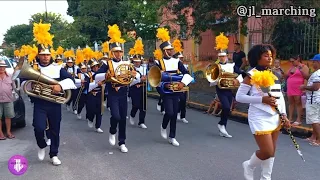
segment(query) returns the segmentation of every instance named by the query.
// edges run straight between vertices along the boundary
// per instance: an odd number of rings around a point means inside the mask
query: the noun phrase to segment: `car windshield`
[[[12,68],[11,63],[10,64],[9,59],[4,58],[0,58],[0,60],[4,60],[7,66],[5,67],[8,68]]]

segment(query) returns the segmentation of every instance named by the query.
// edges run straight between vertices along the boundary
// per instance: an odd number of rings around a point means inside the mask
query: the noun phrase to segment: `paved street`
[[[102,127],[105,133],[99,134],[88,128],[86,120],[77,120],[75,115],[68,112],[63,106],[63,118],[61,134],[61,143],[59,156],[62,161],[62,165],[57,167],[50,165],[48,155],[42,163],[37,160],[37,149],[32,126],[32,105],[26,100],[27,116],[27,127],[14,131],[17,139],[0,141],[0,180],[16,179],[31,180],[87,180],[91,179],[100,180],[243,180],[242,162],[248,159],[257,148],[249,129],[248,125],[229,121],[228,130],[234,137],[230,139],[220,137],[217,128],[218,117],[206,115],[196,110],[188,109],[187,114],[188,124],[178,123],[177,130],[177,138],[181,147],[174,147],[160,137],[160,125],[163,117],[156,109],[156,100],[149,98],[146,122],[148,129],[144,130],[137,127],[132,127],[127,120],[127,145],[129,152],[125,154],[120,152],[118,148],[110,146],[108,142],[108,130],[110,113],[106,111],[103,118]],[[297,139],[305,156],[306,162],[304,163],[297,154],[288,136],[280,135],[273,174],[273,180],[314,180],[320,178],[320,148],[312,147],[301,139]],[[15,154],[25,155],[29,162],[29,170],[21,177],[16,177],[9,172],[7,166],[8,159]],[[257,180],[261,169],[257,168],[256,176]]]

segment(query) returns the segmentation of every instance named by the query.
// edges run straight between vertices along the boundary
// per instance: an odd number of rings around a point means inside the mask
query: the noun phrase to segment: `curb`
[[[291,130],[294,136],[301,137],[303,137],[302,138],[311,136],[312,132],[312,128],[301,126],[295,126],[297,127],[292,127]],[[241,112],[234,110],[231,113],[231,120],[241,123],[249,124],[247,119],[248,117],[247,113]],[[191,101],[188,101],[187,104],[188,107],[198,110],[203,111],[209,108],[209,106],[207,105]],[[158,98],[159,96],[159,94],[151,92],[148,92],[148,97],[154,98]],[[281,130],[283,134],[287,134],[285,130]]]

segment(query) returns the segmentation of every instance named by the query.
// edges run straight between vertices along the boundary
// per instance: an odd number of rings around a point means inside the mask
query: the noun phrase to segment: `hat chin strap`
[[[169,56],[167,52],[167,50],[163,50],[165,51],[165,55],[169,58],[173,57],[171,56]]]
[[[112,50],[112,54],[115,59],[117,59],[116,56],[115,56],[113,51]],[[117,60],[121,60],[123,58],[121,57]]]

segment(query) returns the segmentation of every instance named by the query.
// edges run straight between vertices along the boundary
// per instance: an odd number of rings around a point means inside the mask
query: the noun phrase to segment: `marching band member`
[[[221,103],[222,109],[221,115],[221,119],[218,124],[218,128],[220,133],[220,136],[229,138],[233,137],[226,130],[227,121],[229,117],[232,103],[234,97],[231,89],[221,89],[217,86],[217,82],[214,83],[215,86],[216,84],[216,92]],[[216,49],[221,51],[218,53],[219,61],[220,65],[223,71],[231,73],[235,73],[239,74],[238,78],[234,80],[234,84],[235,86],[239,84],[239,80],[241,81],[245,73],[238,68],[235,64],[236,63],[228,63],[227,60],[227,54],[228,53],[222,52],[228,48],[228,44],[229,42],[228,38],[221,33],[220,35],[216,37]]]
[[[64,67],[69,74],[74,78],[79,78],[76,75],[81,72],[80,71],[80,70],[78,66],[74,64],[73,58],[71,57],[67,57],[66,61],[66,65]],[[77,91],[78,90],[74,89],[72,91],[71,89],[72,95],[72,96],[70,100],[66,103],[67,109],[67,111],[70,111],[71,110],[70,106],[72,102],[72,106],[74,106],[76,101],[77,95]]]
[[[281,127],[279,115],[273,108],[278,106],[278,108],[281,118],[285,121],[284,125],[286,128],[290,127],[290,122],[287,118],[286,113],[286,108],[284,98],[281,89],[281,85],[279,80],[273,80],[277,77],[269,79],[276,84],[270,86],[270,90],[251,83],[255,73],[259,71],[259,72],[263,73],[263,71],[270,69],[272,65],[273,60],[276,56],[275,52],[276,52],[272,45],[260,45],[256,45],[249,51],[248,58],[250,65],[253,69],[248,72],[248,76],[245,77],[238,90],[236,96],[236,101],[243,103],[249,103],[248,118],[249,125],[256,142],[260,149],[253,153],[250,159],[242,163],[244,170],[244,176],[246,180],[253,180],[254,170],[256,167],[261,165],[262,171],[260,180],[271,180],[271,176],[274,162],[274,158],[276,149],[276,145]],[[270,73],[265,75],[270,76]],[[269,92],[271,96],[268,95]]]
[[[58,153],[60,137],[60,126],[62,114],[61,113],[61,104],[49,101],[39,96],[33,98],[34,102],[33,123],[36,141],[39,148],[38,153],[38,158],[42,161],[45,157],[45,147],[47,147],[47,144],[44,138],[44,132],[48,122],[50,133],[51,145],[49,154],[52,161],[53,165],[60,165],[61,163],[58,157]],[[65,90],[75,88],[74,80],[68,72],[64,69],[54,63],[49,50],[47,46],[52,46],[52,37],[49,33],[44,31],[51,28],[49,24],[42,24],[41,22],[38,24],[34,22],[34,30],[33,30],[35,38],[38,42],[38,56],[37,58],[39,70],[40,70],[42,74],[56,80],[60,83],[56,85],[50,85],[52,89],[52,94],[59,94]],[[27,90],[31,90],[31,87],[39,84],[36,83],[32,83],[31,86],[26,86]],[[24,86],[26,81],[21,84]]]
[[[110,102],[111,118],[110,117],[109,141],[110,145],[114,146],[116,142],[115,135],[117,132],[117,126],[119,131],[118,134],[118,144],[120,148],[121,152],[125,153],[129,151],[125,145],[126,135],[126,120],[128,104],[127,99],[127,92],[128,86],[126,85],[119,84],[115,82],[110,82],[106,84],[106,88],[108,91],[108,102]],[[110,48],[111,54],[113,58],[105,64],[102,65],[96,74],[95,79],[97,83],[97,75],[100,73],[106,73],[104,74],[101,75],[105,76],[104,79],[108,79],[110,77],[115,77],[115,71],[119,65],[126,64],[130,64],[130,61],[122,61],[123,50],[120,44],[126,42],[121,37],[121,33],[118,26],[116,24],[112,26],[109,25],[108,36],[111,38],[110,43]],[[137,73],[135,71],[131,71],[131,76],[136,76]]]
[[[104,104],[103,104],[110,112],[110,107],[108,99],[108,91],[109,90],[105,89],[104,96]],[[110,60],[107,53],[104,53],[104,55],[100,60],[99,66],[100,68],[103,64],[107,64],[107,60],[108,61]],[[108,45],[109,47],[109,44]]]
[[[187,92],[182,92],[179,99],[179,109],[178,111],[177,120],[181,120],[182,122],[187,124],[189,122],[186,119],[186,106],[187,96]],[[182,50],[182,45],[180,41],[181,40],[176,39],[172,44],[173,44],[174,49],[176,53],[174,56],[174,57],[179,59],[182,64],[183,62],[184,68],[188,70],[188,64],[185,64],[183,60],[184,57],[182,53],[183,49]],[[190,74],[189,70],[188,73],[189,74]]]
[[[156,88],[158,93],[159,93],[159,96],[157,106],[157,110],[163,114],[163,115],[165,114],[164,109],[163,99],[158,87]],[[156,65],[157,64],[159,64],[159,59],[160,59],[164,58],[162,57],[162,53],[160,49],[156,49],[153,53],[154,55]]]
[[[95,117],[95,126],[96,132],[101,133],[103,133],[103,130],[99,127],[101,127],[102,113],[102,94],[104,93],[102,90],[102,82],[99,82],[99,86],[95,88],[92,90],[90,90],[90,85],[95,85],[94,78],[91,78],[90,81],[88,98],[87,99],[87,114],[88,126],[89,128],[93,128],[94,123],[93,121]],[[90,66],[92,71],[92,75],[93,75],[97,72],[99,68],[99,64],[97,61],[93,60],[89,61],[89,63]]]
[[[168,30],[164,28],[159,28],[157,31],[157,37],[162,40],[162,44],[160,44],[160,49],[162,50],[163,58],[159,60],[160,69],[165,72],[172,73],[177,73],[179,70],[183,75],[182,81],[178,83],[177,90],[181,90],[191,82],[193,78],[189,75],[187,70],[180,61],[180,60],[172,57],[174,54],[173,48],[170,42],[170,38]],[[179,108],[179,102],[180,92],[176,93],[166,94],[167,93],[162,94],[165,112],[162,123],[161,128],[161,136],[165,139],[167,139],[167,133],[166,128],[170,121],[169,143],[175,146],[179,146],[179,142],[175,139],[176,133],[176,124],[177,116]],[[164,88],[169,88],[168,86]]]
[[[138,78],[133,80],[133,81],[130,85],[129,92],[131,96],[132,103],[132,107],[130,115],[130,125],[134,125],[135,122],[134,119],[137,112],[139,109],[139,119],[138,126],[144,129],[148,128],[145,124],[146,108],[146,101],[147,97],[146,86],[146,71],[147,69],[146,64],[141,65],[142,57],[144,53],[142,41],[139,38],[135,43],[134,47],[135,55],[131,56],[134,64],[135,69],[137,72],[137,76],[141,76]]]
[[[80,71],[82,71],[78,74],[78,78],[81,80],[82,84],[82,85],[77,94],[77,97],[79,97],[77,107],[77,118],[80,119],[82,118],[81,115],[82,110],[85,106],[87,109],[87,104],[88,92],[90,80],[91,79],[90,72],[88,72],[87,67],[84,63],[82,63],[78,65],[80,67]]]
[[[59,55],[57,55],[55,60],[55,64],[56,63],[59,65],[63,65],[63,61],[61,56]]]

